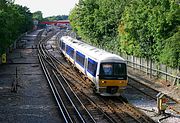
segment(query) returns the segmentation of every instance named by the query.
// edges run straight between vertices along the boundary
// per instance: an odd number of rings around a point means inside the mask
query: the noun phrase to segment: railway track
[[[131,77],[127,77],[129,78],[129,81],[128,86],[129,86],[136,89],[137,90],[141,93],[142,93],[147,96],[154,100],[157,100],[157,97],[156,96],[159,92],[155,90],[144,85],[143,85],[137,81],[131,78]]]
[[[149,86],[146,85],[139,82],[135,79],[130,76],[128,76],[130,83],[129,81],[128,85],[134,88],[144,94],[155,100],[157,100],[156,96],[159,92],[159,91],[149,87]],[[179,101],[175,100],[170,97],[166,95],[167,98],[170,99],[171,102],[180,103]]]
[[[92,89],[93,91],[93,88],[90,81],[86,81],[87,79],[83,76],[80,76],[73,68],[63,64],[58,60],[60,65],[59,64],[59,69],[62,71],[64,76],[70,81],[72,85],[71,86],[76,88],[77,91],[77,87],[80,92],[81,90],[81,94],[84,93],[88,99],[92,101],[92,102],[96,102],[96,103],[93,103],[97,106],[95,107],[101,108],[102,111],[109,115],[113,114],[114,115],[115,113],[115,116],[111,116],[113,120],[113,121],[118,122],[153,122],[150,118],[147,117],[142,114],[142,112],[138,112],[136,108],[132,106],[131,106],[125,102],[121,100],[121,104],[122,104],[120,107],[123,105],[127,105],[125,106],[124,106],[126,110],[130,110],[129,112],[127,111],[126,113],[124,112],[125,110],[121,110],[121,108],[118,108],[120,109],[116,111],[116,109],[118,106],[114,104],[113,104],[112,100],[108,105],[106,101],[103,97],[99,97],[97,98],[97,95],[94,95]],[[133,117],[132,118],[133,113],[130,113],[133,111],[136,117]],[[125,113],[125,115],[119,116],[121,115],[118,115],[123,113]],[[97,100],[101,103],[97,104]],[[110,111],[111,109],[111,113],[107,113]],[[106,107],[106,108],[103,109],[102,107]],[[91,95],[90,97],[86,95]],[[104,100],[102,105],[102,100]],[[109,108],[107,111],[107,106]],[[83,79],[81,78],[85,78],[86,80]],[[124,120],[124,116],[126,117]],[[137,116],[138,116],[140,117],[137,118]],[[109,105],[110,103],[111,105],[111,106]],[[78,96],[81,97],[83,96]],[[119,113],[120,111],[121,113]],[[143,119],[142,117],[143,115]],[[80,84],[77,84],[78,83]],[[104,106],[103,105],[104,103]],[[139,121],[140,120],[142,121]]]
[[[152,88],[151,88],[148,86],[139,82],[136,80],[130,77],[129,76],[129,81],[128,86],[129,86],[135,89],[144,95],[149,97],[150,98],[155,101],[157,101],[157,94],[160,92],[156,90]],[[173,106],[174,105],[179,104],[180,102],[177,102],[179,101],[173,99],[170,97],[166,95],[166,97],[168,100],[167,105],[169,105],[168,109],[169,108],[171,110],[172,110],[178,114],[180,114],[180,112],[176,110]]]
[[[141,123],[148,122],[146,123],[151,123],[155,122],[132,106],[125,101],[119,99],[118,98],[119,102],[117,102],[113,99],[109,98],[105,98],[94,94],[93,91],[93,87],[89,81],[85,77],[78,74],[76,70],[68,64],[68,65],[63,63],[63,62],[55,57],[45,49],[44,44],[44,43],[52,37],[52,35],[45,39],[40,41],[39,48],[39,59],[47,79],[52,90],[54,96],[57,103],[62,116],[65,122],[85,122],[89,123],[93,122],[104,123]]]
[[[99,108],[109,116],[111,117],[113,121],[119,123],[117,122],[128,123],[144,123],[144,122],[148,123],[152,123],[155,121],[153,121],[144,114],[141,112],[137,111],[137,109],[129,104],[128,103],[127,101],[122,99],[123,98],[119,98],[117,99],[116,97],[112,98],[106,98],[96,95],[93,94],[92,89],[88,91],[86,89],[88,88],[84,88],[83,90],[83,86],[77,86],[77,82],[76,85],[73,83],[71,83],[74,88],[76,88],[73,90],[78,90],[77,93],[79,90],[80,97],[82,97],[82,94],[86,95],[86,99],[87,98],[92,102],[94,102],[94,105],[98,108]],[[87,96],[87,95],[91,95],[92,96]]]
[[[77,88],[79,87],[83,87],[81,86],[75,87],[77,86],[71,85],[76,89],[80,91],[79,93],[82,95],[82,94],[86,95],[86,97],[92,102],[94,102],[94,106],[95,105],[112,118],[112,120],[118,123],[145,123],[143,122],[149,123],[153,123],[154,121],[141,112],[139,111],[133,106],[129,104],[128,103],[127,101],[123,99],[123,97],[118,98],[114,97],[109,97],[111,98],[106,97],[106,98],[96,95],[95,96],[92,92],[91,95],[92,96],[87,96],[88,95],[90,94],[85,92],[84,92],[82,88]],[[82,97],[81,95],[80,97]]]
[[[75,122],[80,123],[84,123],[88,122],[90,123],[94,123],[96,122],[95,120],[82,103],[70,87],[66,81],[62,74],[57,73],[58,70],[57,70],[55,62],[51,59],[50,54],[48,54],[43,45],[43,43],[49,39],[51,37],[47,37],[46,40],[42,40],[39,45],[39,59],[43,69],[54,96],[60,110],[61,114],[61,115],[66,123],[73,123]]]

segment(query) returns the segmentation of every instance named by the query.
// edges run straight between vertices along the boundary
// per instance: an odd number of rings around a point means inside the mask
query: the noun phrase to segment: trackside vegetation
[[[168,66],[175,68],[179,68],[180,64],[180,5],[179,0],[79,0],[79,2],[71,11],[69,18],[74,31],[81,37],[86,41],[95,45],[104,47],[104,48],[122,53],[125,53],[129,55],[134,55],[134,56],[147,58],[159,63],[162,63]]]
[[[23,6],[17,5],[13,3],[13,0],[1,0],[0,3],[0,54],[4,53],[6,48],[10,45],[23,33],[28,31],[32,29],[33,23],[32,14],[28,8]]]

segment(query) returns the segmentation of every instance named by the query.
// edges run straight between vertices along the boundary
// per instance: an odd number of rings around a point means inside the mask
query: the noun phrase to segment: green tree
[[[12,0],[3,0],[1,1],[0,2],[0,37],[0,54],[5,51],[6,48],[21,34],[31,29],[32,29],[32,15],[27,7],[23,7],[19,5],[15,5]]]
[[[95,44],[103,46],[104,45],[108,45],[110,44],[109,41],[116,41],[117,33],[118,35],[117,31],[121,16],[124,10],[125,6],[130,0],[115,0],[111,1],[107,0],[81,0],[77,6],[71,11],[69,18],[74,30],[77,31],[78,35],[79,35],[85,39],[90,41]],[[118,45],[117,43],[116,47]],[[111,44],[110,48],[112,46]]]
[[[171,55],[178,51],[173,51],[172,45],[169,45],[169,43],[172,39],[173,44],[177,44],[178,40],[177,36],[174,35],[179,33],[179,28],[178,30],[179,22],[179,6],[175,0],[162,0],[164,1],[156,0],[133,0],[126,8],[123,14],[119,28],[119,34],[121,46],[122,51],[126,52],[130,54],[136,55],[149,58],[157,61],[165,63],[171,66],[173,66],[172,65],[177,67],[177,63],[174,63],[175,60],[171,60],[178,57]],[[168,54],[169,59],[168,63],[163,57],[166,58],[165,54]],[[168,64],[171,62],[172,64]]]
[[[68,16],[66,15],[60,15],[56,16],[52,16],[44,18],[43,17],[43,21],[53,21],[64,20],[68,20]]]
[[[109,49],[115,50],[129,54],[148,58],[161,63],[164,63],[170,66],[178,67],[179,63],[179,43],[178,33],[179,35],[180,11],[179,4],[178,0],[112,0],[80,0],[79,2],[70,13],[69,19],[74,31],[80,36],[87,41],[97,45],[100,45]]]
[[[180,66],[180,31],[177,32],[171,37],[167,39],[166,40],[166,44],[165,42],[164,48],[161,53],[159,57],[160,57],[160,62],[166,64],[167,64],[172,67],[176,67]]]
[[[43,19],[43,15],[41,11],[37,11],[33,13],[33,19],[35,19],[39,21],[42,21]]]

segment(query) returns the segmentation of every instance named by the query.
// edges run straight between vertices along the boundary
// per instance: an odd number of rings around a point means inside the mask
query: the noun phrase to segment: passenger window
[[[76,59],[77,63],[81,65],[83,68],[84,66],[85,56],[77,51],[76,54]]]
[[[65,44],[66,43],[62,42],[62,47],[61,47],[64,51],[65,49]]]
[[[96,75],[97,64],[98,63],[90,59],[88,59],[88,68],[87,68],[90,73],[94,76]]]

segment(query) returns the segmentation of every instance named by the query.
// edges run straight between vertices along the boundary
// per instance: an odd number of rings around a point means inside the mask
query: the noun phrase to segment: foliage
[[[159,57],[161,62],[164,63],[168,64],[170,66],[180,66],[180,31],[177,32],[171,37],[167,39],[166,38],[166,42],[164,48],[161,53]]]
[[[37,11],[33,13],[33,19],[40,21],[44,20],[43,19],[43,15],[41,11]]]
[[[0,54],[3,53],[8,46],[13,43],[13,42],[18,36],[24,32],[25,32],[31,29],[32,27],[32,15],[27,7],[23,7],[19,5],[15,5],[11,0],[1,0],[0,5],[0,28]]]
[[[179,67],[179,56],[180,52],[179,47],[179,32],[180,15],[179,0],[112,0],[80,0],[78,4],[74,8],[71,12],[69,18],[74,31],[80,36],[84,39],[89,42],[115,51],[124,52],[131,55],[135,55],[141,57],[145,57],[172,67]]]
[[[180,13],[179,6],[175,0],[162,0],[164,1],[156,0],[133,0],[126,8],[123,14],[119,28],[120,41],[121,45],[121,50],[130,54],[133,54],[138,56],[150,58],[157,61],[164,63],[165,63],[170,66],[174,67],[178,65],[177,62],[180,59],[176,59],[179,53],[178,48],[180,47],[177,47],[179,42],[177,34],[179,34],[179,31],[178,26],[180,22],[179,11]],[[176,49],[175,49],[171,46],[175,46],[176,43]],[[135,50],[132,49],[137,49]]]
[[[60,15],[56,16],[53,16],[47,17],[42,20],[47,21],[54,21],[57,20],[55,21],[62,20],[68,20],[68,16],[66,15]]]
[[[80,0],[78,5],[72,10],[70,14],[69,19],[74,30],[75,31],[83,38],[89,40],[95,44],[100,45],[109,44],[108,42],[112,40],[112,39],[115,40],[117,35],[118,24],[119,24],[121,16],[122,13],[126,4],[128,4],[127,0],[113,0],[113,2],[108,0]]]

